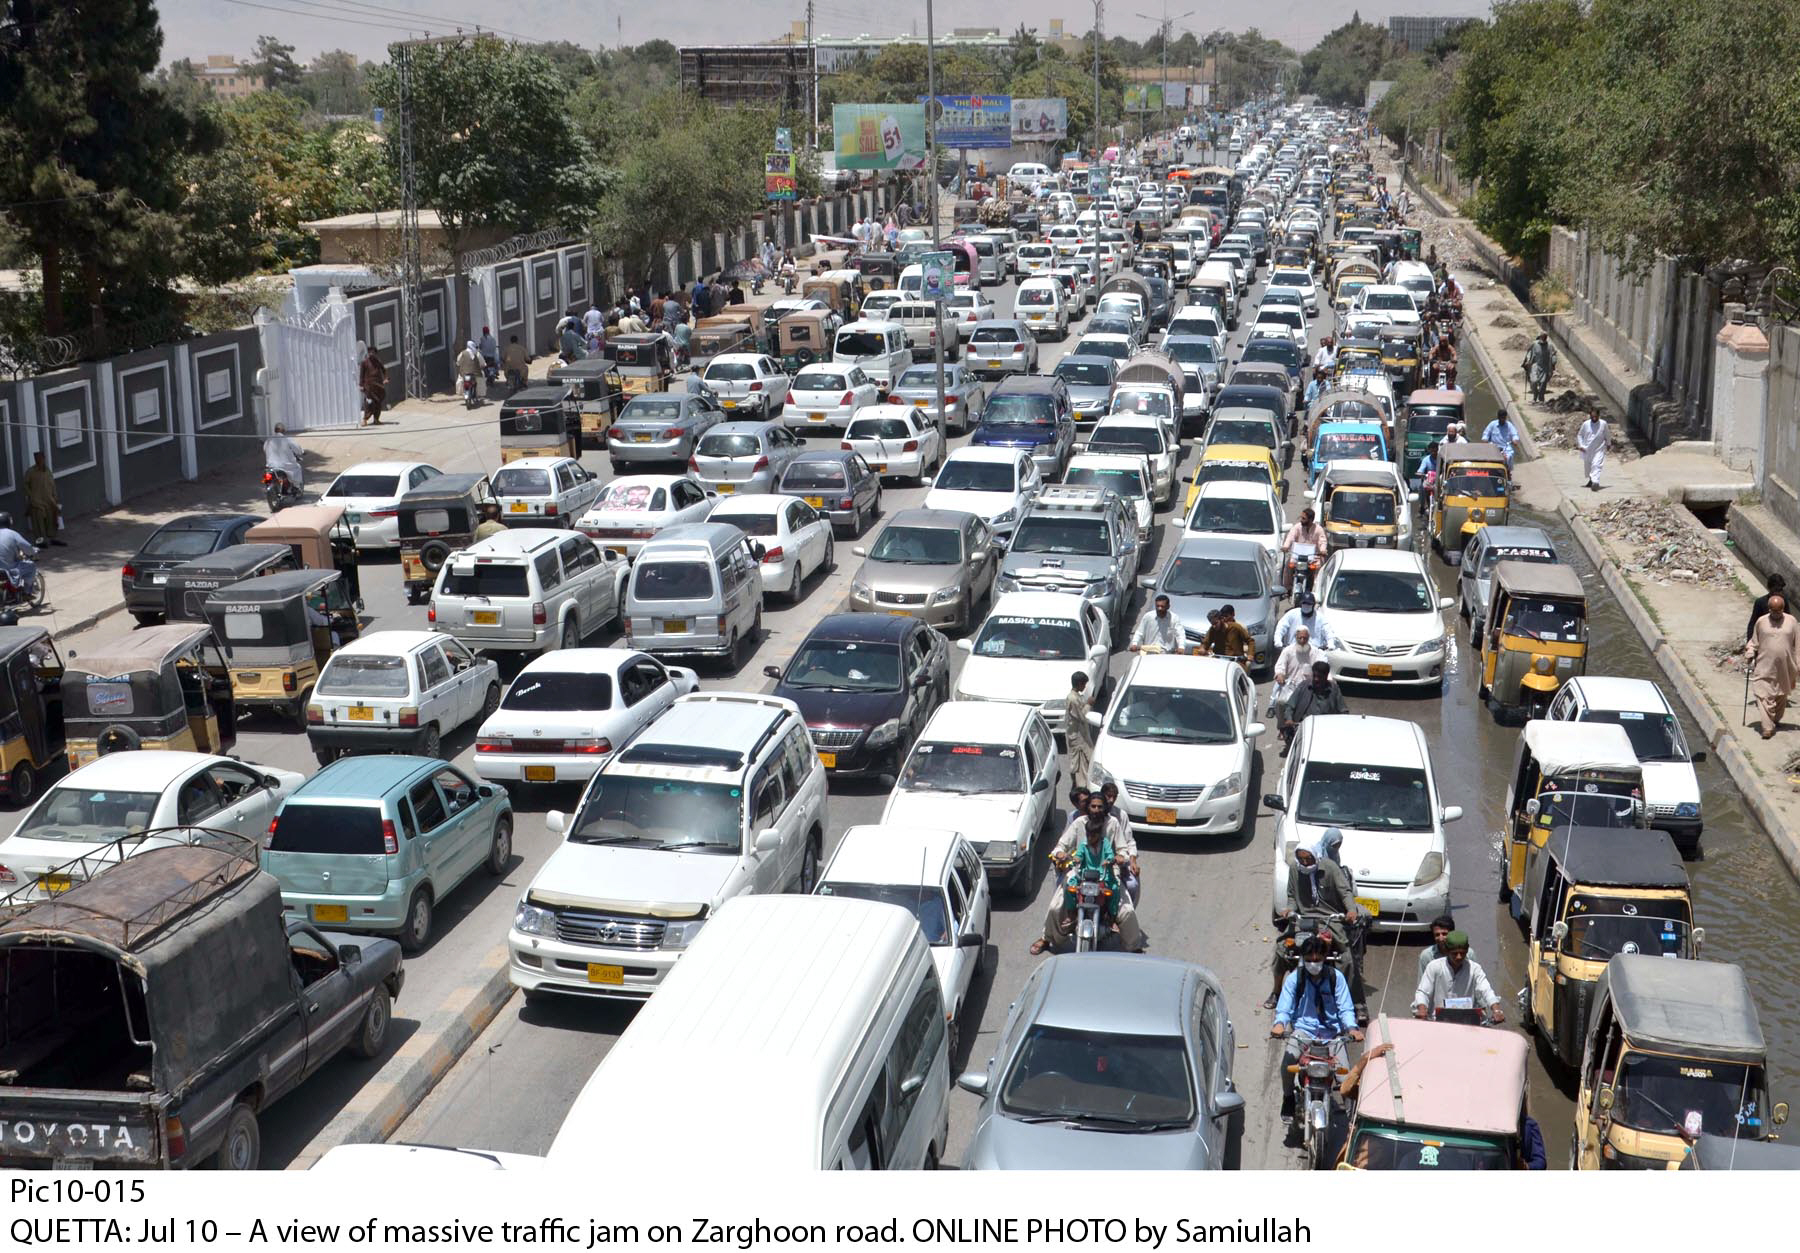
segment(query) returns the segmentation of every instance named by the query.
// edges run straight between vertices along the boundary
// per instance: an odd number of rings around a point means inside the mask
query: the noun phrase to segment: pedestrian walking
[[[363,398],[362,426],[381,424],[380,415],[385,404],[387,380],[387,372],[375,348],[371,346],[359,368],[359,384]]]
[[[1090,706],[1086,692],[1090,681],[1084,671],[1077,671],[1072,674],[1071,689],[1064,700],[1064,727],[1068,750],[1068,774],[1075,784],[1085,784],[1091,766],[1093,746],[1093,733],[1087,719]]]
[[[604,330],[604,319],[595,302],[590,302],[590,306],[582,317],[586,333],[590,338],[601,335]]]
[[[1532,401],[1540,405],[1545,402],[1545,395],[1557,361],[1557,353],[1545,332],[1541,332],[1528,349],[1524,361],[1524,369],[1528,382]]]
[[[1588,413],[1576,434],[1576,446],[1582,458],[1587,487],[1594,491],[1601,491],[1600,478],[1604,468],[1609,437],[1609,425],[1596,409]]]
[[[34,463],[24,476],[29,518],[34,545],[41,547],[48,545],[64,546],[64,542],[56,537],[60,525],[61,511],[53,476],[47,465],[44,452],[34,453]]]
[[[1774,597],[1781,596],[1785,599],[1787,588],[1785,577],[1778,572],[1769,576],[1766,582],[1766,592],[1754,602],[1745,637],[1748,643],[1758,621],[1767,614],[1769,601]]]
[[[1785,596],[1773,595],[1768,600],[1767,613],[1755,623],[1744,654],[1750,667],[1751,689],[1758,705],[1761,735],[1765,740],[1773,737],[1786,710],[1791,693],[1800,680],[1800,622],[1786,612]]]

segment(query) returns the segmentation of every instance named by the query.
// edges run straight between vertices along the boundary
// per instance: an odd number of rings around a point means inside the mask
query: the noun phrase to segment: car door
[[[972,516],[963,523],[963,546],[970,590],[970,601],[973,606],[990,592],[995,576],[997,564],[991,531],[983,521]]]
[[[336,948],[317,931],[305,923],[290,923],[287,934],[290,958],[304,1012],[306,1039],[305,1058],[301,1075],[310,1074],[339,1053],[361,1021],[358,1011],[364,998],[356,996],[348,972],[344,969]],[[279,1093],[269,1092],[270,1099]]]
[[[879,477],[861,454],[852,452],[849,457],[856,483],[851,497],[859,501],[866,500],[872,508],[878,495],[879,489]]]
[[[1200,1074],[1209,1108],[1216,1109],[1217,1098],[1235,1090],[1232,1069],[1235,1052],[1234,1030],[1226,1014],[1224,1000],[1216,989],[1206,985],[1197,999],[1195,1038],[1199,1051]],[[1225,1149],[1226,1119],[1215,1114],[1216,1137],[1208,1140],[1213,1153],[1222,1155]]]
[[[574,597],[582,635],[591,634],[597,625],[612,618],[615,608],[606,603],[611,588],[602,589],[599,565],[592,543],[584,537],[574,536],[559,542],[556,552],[561,561],[565,590]]]
[[[223,823],[224,799],[207,766],[200,766],[178,784],[174,819],[180,826],[216,827]],[[151,826],[154,815],[146,814],[140,823],[127,823],[131,825]]]
[[[622,669],[620,687],[625,694],[629,729],[624,735],[634,735],[672,705],[677,695],[674,682],[660,662],[648,657],[641,657]]]
[[[1022,810],[1025,819],[1020,830],[1031,833],[1039,832],[1046,820],[1054,791],[1054,745],[1040,719],[1034,719],[1028,724],[1024,737],[1025,785],[1028,790]],[[1049,787],[1040,786],[1047,777],[1051,780]]]
[[[490,844],[491,827],[483,823],[480,797],[475,784],[456,767],[447,764],[432,777],[444,805],[449,838],[449,859],[455,878],[459,881],[484,860]]]
[[[969,928],[986,937],[991,934],[992,892],[978,855],[968,842],[960,842],[956,848],[953,873],[965,887],[970,899]]]
[[[449,641],[434,641],[421,649],[418,658],[421,681],[420,722],[436,722],[442,734],[447,734],[466,720],[469,714],[464,675],[457,672],[449,657],[473,659],[473,655],[458,643],[450,650],[445,649]]]
[[[823,529],[819,515],[803,501],[794,500],[787,503],[782,513],[782,524],[788,533],[783,543],[792,546],[803,579],[823,566],[825,545]]]
[[[781,844],[771,849],[755,851],[755,843],[762,832],[771,828],[779,829],[779,819],[788,802],[782,778],[781,757],[777,754],[769,759],[754,775],[748,792],[749,802],[746,809],[750,816],[749,829],[746,836],[750,850],[752,890],[758,894],[770,894],[782,891],[788,882],[785,851]]]
[[[260,839],[266,832],[281,799],[259,773],[233,762],[219,762],[205,768],[221,798],[223,811],[211,824],[251,839]]]
[[[1022,454],[1017,461],[1015,469],[1015,482],[1017,486],[1017,497],[1016,508],[1020,516],[1043,483],[1031,456]]]
[[[702,521],[710,510],[710,503],[704,491],[694,482],[683,479],[675,482],[671,489],[671,502],[676,512],[675,523],[685,523]]]

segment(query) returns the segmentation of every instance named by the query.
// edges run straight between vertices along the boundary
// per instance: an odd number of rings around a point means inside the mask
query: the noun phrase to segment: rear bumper
[[[437,632],[455,638],[473,651],[504,651],[509,650],[540,651],[560,636],[560,624],[552,623],[532,629],[530,633],[514,631],[503,634],[492,634],[465,627],[450,629],[439,627]]]
[[[610,758],[610,754],[577,755],[569,754],[522,754],[500,753],[485,754],[477,752],[472,761],[473,771],[478,777],[491,782],[525,782],[546,784],[572,782],[587,782]],[[534,772],[550,770],[554,777],[550,779],[527,778],[527,770]]]
[[[323,748],[357,752],[379,751],[398,752],[410,751],[418,742],[422,733],[420,728],[327,726],[308,726],[307,737],[314,750]]]
[[[390,879],[387,890],[377,895],[332,895],[282,892],[283,911],[331,929],[361,931],[398,932],[403,925],[412,882],[408,881],[395,882]],[[328,908],[341,907],[346,911],[346,921],[318,920],[316,911],[321,905]]]

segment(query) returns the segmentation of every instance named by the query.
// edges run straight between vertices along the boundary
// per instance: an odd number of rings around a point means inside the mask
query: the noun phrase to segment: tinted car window
[[[382,854],[384,850],[381,811],[373,806],[316,804],[290,804],[283,808],[268,838],[267,848],[271,851],[325,854]]]
[[[141,555],[147,558],[182,559],[209,554],[215,549],[220,533],[214,530],[182,529],[166,528],[153,534],[140,551]]]
[[[653,561],[637,565],[633,575],[633,596],[641,601],[671,601],[707,598],[712,594],[713,587],[711,567],[699,562],[689,561]]]

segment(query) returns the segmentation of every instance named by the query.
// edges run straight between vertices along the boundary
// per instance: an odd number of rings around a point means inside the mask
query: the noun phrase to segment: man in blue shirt
[[[1310,1041],[1337,1041],[1333,1051],[1342,1051],[1342,1036],[1361,1042],[1365,1035],[1358,1025],[1351,991],[1343,974],[1325,960],[1324,945],[1315,934],[1305,937],[1299,946],[1300,963],[1284,980],[1270,1033],[1273,1038],[1287,1038],[1283,1054],[1284,1091],[1281,1116],[1292,1117],[1294,1101],[1293,1078],[1287,1068],[1297,1063],[1304,1044]]]
[[[1482,440],[1492,444],[1501,449],[1510,467],[1514,456],[1514,444],[1517,437],[1517,430],[1511,423],[1503,407],[1483,431]]]

